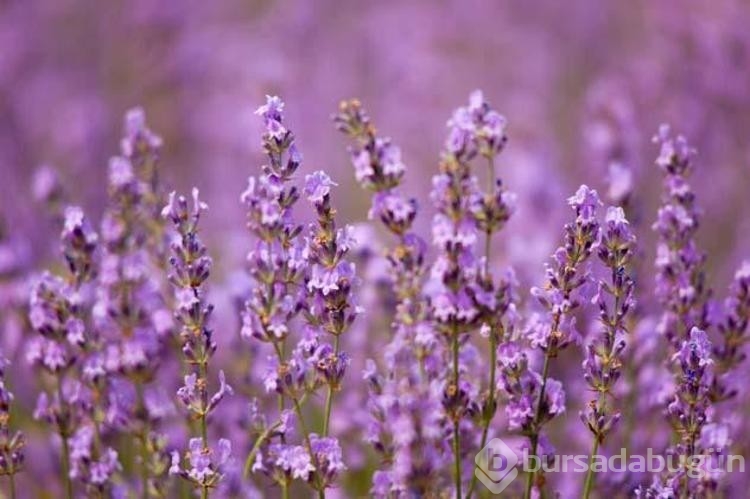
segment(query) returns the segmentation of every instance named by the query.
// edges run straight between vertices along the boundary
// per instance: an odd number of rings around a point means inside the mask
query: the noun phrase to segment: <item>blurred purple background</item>
[[[537,227],[516,227],[534,252],[537,267],[547,250],[541,235],[558,221],[544,214],[584,181],[604,190],[608,162],[617,158],[636,174],[635,196],[644,208],[645,223],[651,222],[658,192],[650,138],[660,122],[670,122],[699,148],[696,187],[707,214],[702,236],[712,256],[710,263],[739,260],[736,248],[746,248],[750,224],[740,213],[747,209],[750,165],[745,126],[750,119],[750,9],[746,2],[601,2],[597,1],[487,2],[470,1],[376,2],[155,2],[141,0],[126,2],[7,2],[0,9],[0,106],[0,162],[3,217],[33,237],[38,210],[28,197],[34,168],[47,162],[59,169],[72,198],[94,209],[103,202],[106,159],[116,151],[123,111],[137,104],[145,107],[151,127],[165,138],[164,179],[181,190],[198,184],[213,209],[207,225],[222,233],[241,229],[242,211],[236,199],[247,176],[258,167],[260,121],[251,114],[266,93],[279,93],[288,103],[289,124],[296,130],[309,169],[329,168],[346,192],[355,193],[343,143],[328,121],[339,100],[356,95],[368,106],[380,128],[403,146],[413,192],[424,192],[426,178],[435,170],[449,112],[474,88],[483,88],[488,99],[509,118],[511,143],[502,163],[509,188],[519,193],[522,213],[542,215],[516,219],[517,226],[534,222]],[[365,218],[365,197],[353,195],[341,200],[341,211],[352,220]]]

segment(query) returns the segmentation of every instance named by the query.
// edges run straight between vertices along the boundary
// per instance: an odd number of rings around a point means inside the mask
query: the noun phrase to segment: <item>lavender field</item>
[[[0,498],[487,498],[746,498],[750,484],[750,409],[748,344],[750,333],[750,4],[742,0],[601,2],[596,0],[343,2],[322,1],[7,1],[0,9]]]

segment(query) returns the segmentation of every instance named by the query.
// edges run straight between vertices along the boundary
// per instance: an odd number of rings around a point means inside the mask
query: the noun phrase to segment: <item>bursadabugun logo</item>
[[[488,490],[494,494],[499,494],[519,475],[516,466],[518,462],[518,458],[516,454],[504,441],[499,438],[494,438],[476,455],[475,460],[476,465],[475,472],[476,477],[486,486]]]
[[[528,454],[526,449],[519,455],[500,438],[494,438],[475,457],[475,475],[487,488],[492,494],[499,494],[507,488],[519,474],[518,468],[525,472],[564,473],[610,472],[619,473],[648,473],[666,476],[675,476],[680,473],[697,480],[715,479],[727,473],[745,472],[745,456],[728,453],[726,448],[704,448],[701,454],[687,456],[670,453],[663,456],[649,447],[644,454],[628,454],[627,449],[621,448],[619,453],[587,455],[563,455],[553,454],[540,457]]]

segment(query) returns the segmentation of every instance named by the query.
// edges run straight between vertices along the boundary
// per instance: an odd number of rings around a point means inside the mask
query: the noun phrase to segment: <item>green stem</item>
[[[491,358],[489,391],[488,402],[488,406],[491,412],[485,416],[483,423],[482,436],[479,448],[483,449],[486,444],[488,436],[490,424],[495,414],[495,386],[497,354],[497,341],[495,335],[495,331],[490,331],[490,346],[491,350],[490,354]],[[477,473],[473,474],[466,496],[468,499],[472,496],[477,480]]]
[[[140,465],[141,495],[143,499],[148,499],[148,481],[149,477],[148,466],[149,457],[148,448],[148,440],[149,430],[147,417],[144,417],[143,426],[140,437],[140,449],[139,447],[141,461]],[[135,382],[137,394],[137,402],[140,410],[144,415],[147,414],[145,406],[145,401],[143,384],[139,381]]]
[[[200,430],[203,447],[206,451],[209,447],[207,431],[207,412],[208,402],[207,389],[204,388],[202,396],[203,409],[202,410],[199,418]],[[202,362],[199,362],[199,377],[206,385],[208,381],[208,369],[206,356],[204,357]],[[209,495],[209,486],[204,484],[203,483],[201,490],[201,499],[208,499]]]
[[[454,417],[453,440],[454,466],[456,498],[460,499],[462,495],[461,492],[461,466],[460,443],[460,417]],[[459,391],[459,335],[457,330],[454,330],[452,346],[453,362],[453,382],[455,390]]]
[[[272,426],[267,428],[258,438],[255,443],[245,462],[244,471],[244,476],[247,478],[249,475],[256,456],[260,448],[270,435],[274,431],[282,424],[278,422]]]
[[[73,499],[73,491],[72,482],[70,478],[70,471],[69,450],[68,437],[62,437],[62,454],[61,458],[62,462],[62,471],[64,476],[64,480],[67,499]]]
[[[479,449],[484,449],[488,436],[490,424],[495,414],[495,386],[497,354],[497,339],[495,327],[491,327],[489,335],[490,345],[490,373],[488,389],[488,405],[489,413],[484,415],[482,432],[482,436]],[[486,276],[489,276],[490,260],[492,241],[492,230],[488,229],[486,233],[485,244],[485,253],[484,272]],[[488,159],[488,187],[491,193],[494,188],[495,180],[494,157],[490,156]],[[471,498],[477,482],[477,474],[473,473],[466,497]]]
[[[328,384],[328,389],[326,402],[325,409],[325,413],[323,423],[323,436],[327,438],[329,431],[329,424],[331,415],[333,398],[334,394],[334,388],[332,384]],[[339,353],[340,336],[335,334],[334,347],[334,358],[337,358]]]
[[[67,499],[73,499],[73,485],[70,476],[70,457],[68,441],[68,437],[61,427],[60,429],[60,434],[62,441],[62,450],[61,461],[65,490]],[[63,374],[61,373],[57,380],[57,394],[61,408],[65,405],[62,386],[63,386]]]
[[[310,433],[304,420],[302,409],[297,397],[291,397],[293,402],[296,414],[299,420],[300,426],[302,430],[306,446],[311,456],[313,456],[312,447],[310,437]]]
[[[207,414],[206,410],[207,404],[207,400],[203,400],[204,408],[200,415],[200,427],[202,442],[205,449],[209,448],[208,447],[207,426]],[[205,361],[199,364],[199,374],[201,379],[207,383],[208,369]],[[207,399],[207,396],[204,391],[204,399]]]
[[[539,437],[539,433],[538,422],[541,415],[541,409],[544,398],[548,376],[549,374],[550,357],[549,352],[545,352],[545,357],[542,376],[542,383],[536,405],[536,411],[533,422],[533,433],[530,438],[531,442],[531,451],[530,456],[536,457]],[[535,472],[533,471],[528,473],[527,478],[524,496],[525,499],[530,499],[534,480]]]
[[[585,499],[589,499],[590,493],[593,485],[594,479],[594,475],[592,463],[595,455],[597,454],[599,445],[599,439],[595,437],[594,440],[588,462],[588,469],[585,481],[582,498]]]
[[[9,475],[9,479],[10,497],[11,499],[15,499],[16,497],[15,478],[14,480],[15,471],[11,469],[11,473]]]
[[[147,442],[148,436],[145,432],[141,441],[141,465],[140,469],[141,473],[142,498],[145,499],[149,498],[148,485],[149,474],[148,471],[148,453]]]

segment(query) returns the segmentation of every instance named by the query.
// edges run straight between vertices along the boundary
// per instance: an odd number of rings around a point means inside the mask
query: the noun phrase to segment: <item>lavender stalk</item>
[[[487,166],[487,184],[484,192],[478,191],[474,193],[470,211],[478,230],[484,234],[485,241],[482,267],[477,274],[473,294],[481,315],[480,334],[489,340],[490,362],[486,396],[481,406],[481,436],[478,449],[484,448],[488,437],[490,425],[497,410],[496,391],[497,349],[504,336],[504,316],[509,306],[508,282],[495,283],[491,272],[492,244],[493,236],[503,228],[515,209],[515,196],[504,189],[502,182],[496,175],[495,159],[504,148],[507,141],[505,118],[493,109],[485,100],[482,92],[477,90],[471,94],[468,107],[458,109],[449,124],[452,128],[448,147],[466,163],[477,157],[485,161]],[[477,482],[477,476],[474,472],[465,497],[471,497]]]
[[[285,496],[293,479],[303,479],[322,498],[345,467],[337,439],[328,436],[334,395],[339,389],[350,358],[339,349],[339,338],[351,324],[357,311],[350,292],[355,281],[354,266],[344,258],[353,243],[347,229],[336,229],[330,199],[330,189],[334,184],[326,174],[318,171],[306,178],[304,193],[316,209],[317,221],[304,238],[303,227],[293,220],[292,209],[299,197],[297,187],[288,186],[302,159],[294,144],[294,135],[283,124],[283,101],[271,96],[256,112],[263,117],[266,127],[262,143],[269,161],[263,168],[263,176],[249,178],[248,187],[241,199],[248,209],[248,226],[257,238],[256,248],[248,255],[252,276],[258,284],[247,303],[243,319],[242,336],[271,344],[275,356],[271,357],[264,382],[267,391],[279,394],[279,420],[290,420],[284,404],[289,399],[302,435],[303,446],[290,444],[287,440],[292,431],[260,431],[252,452],[256,457],[250,471],[265,471],[282,489]],[[303,403],[324,386],[327,390],[323,419],[322,437],[312,432],[305,418]],[[288,354],[286,341],[293,332],[291,326],[301,313],[306,324],[296,346]],[[320,342],[323,334],[333,336],[334,345]],[[278,437],[279,442],[271,441],[271,437]]]
[[[730,400],[738,395],[738,387],[732,383],[733,374],[746,359],[744,345],[749,341],[748,334],[748,326],[750,322],[750,261],[745,261],[735,274],[733,281],[730,287],[730,295],[724,303],[724,319],[717,325],[721,338],[721,343],[714,345],[713,355],[715,360],[714,370],[715,374],[712,379],[711,398],[714,403]]]
[[[134,403],[129,401],[116,409],[122,414],[123,424],[135,434],[139,452],[135,459],[140,471],[141,497],[164,494],[167,456],[163,449],[163,437],[155,431],[161,416],[150,410],[146,400],[155,398],[155,389],[152,384],[162,366],[173,328],[171,313],[165,303],[162,275],[165,260],[164,221],[158,213],[163,203],[158,183],[157,167],[163,141],[147,127],[143,110],[135,107],[126,113],[124,135],[120,145],[121,155],[110,158],[108,182],[108,204],[101,221],[102,252],[95,305],[92,313],[96,329],[100,332],[103,350],[104,382],[115,391],[135,392]]]
[[[61,237],[63,252],[69,272],[66,280],[48,273],[43,274],[33,287],[30,301],[29,320],[39,335],[30,343],[26,357],[32,364],[41,368],[53,378],[54,386],[50,393],[44,392],[39,396],[34,416],[55,427],[62,443],[61,462],[66,497],[73,498],[70,440],[85,418],[82,408],[83,401],[77,396],[80,384],[77,378],[76,367],[82,354],[82,348],[86,343],[81,286],[94,276],[94,254],[99,239],[79,207],[68,207],[65,211],[65,219]],[[96,488],[104,485],[117,466],[114,462],[101,479],[91,483]]]
[[[576,213],[576,221],[565,225],[565,244],[556,250],[551,261],[546,270],[547,281],[543,289],[535,288],[531,292],[547,310],[547,316],[534,323],[529,332],[532,347],[540,349],[545,356],[537,398],[532,407],[533,417],[530,422],[524,424],[524,430],[530,440],[530,456],[536,457],[543,425],[554,415],[546,405],[546,393],[549,383],[549,370],[551,362],[570,343],[578,341],[579,335],[575,327],[575,319],[572,313],[580,304],[579,290],[590,278],[583,266],[594,250],[599,238],[599,225],[596,219],[596,209],[601,203],[595,191],[584,185],[567,201]],[[531,495],[536,472],[532,472],[527,475],[527,479],[524,497],[528,499]]]
[[[581,419],[594,437],[589,463],[593,463],[593,457],[620,419],[621,413],[614,408],[611,400],[614,399],[613,389],[621,374],[624,350],[627,343],[625,339],[627,332],[626,322],[627,314],[634,306],[633,290],[635,285],[627,270],[635,250],[635,237],[621,208],[609,207],[598,252],[598,257],[609,272],[609,282],[601,279],[595,301],[599,308],[599,315],[602,326],[601,334],[586,346],[586,357],[583,363],[585,381],[596,396],[580,414]],[[593,467],[589,466],[583,489],[583,498],[588,499],[594,483]]]
[[[8,389],[5,384],[5,369],[7,365],[7,361],[0,358],[0,475],[8,476],[9,486],[9,495],[11,499],[16,499],[16,487],[15,478],[16,474],[22,471],[24,462],[24,453],[25,441],[23,433],[11,430],[11,424],[10,406],[14,398],[12,393]]]
[[[317,226],[313,229],[308,246],[309,255],[308,260],[312,265],[312,274],[307,286],[308,294],[306,317],[309,325],[314,328],[323,330],[334,338],[333,349],[324,346],[316,353],[318,360],[317,368],[323,376],[327,385],[327,390],[322,433],[324,437],[328,437],[334,394],[340,390],[340,385],[349,362],[348,355],[340,351],[340,337],[352,324],[358,311],[353,305],[352,288],[356,281],[354,265],[345,258],[354,243],[349,226],[337,231],[334,217],[335,213],[330,203],[330,188],[336,185],[325,172],[319,171],[306,177],[304,192],[309,202],[314,205],[317,215]]]
[[[185,197],[170,194],[169,202],[162,212],[163,216],[171,221],[178,234],[171,245],[170,263],[172,271],[168,277],[175,289],[175,298],[177,306],[176,317],[181,327],[182,352],[190,372],[184,379],[184,385],[176,393],[193,420],[198,420],[199,438],[190,438],[188,456],[190,468],[182,468],[179,451],[173,452],[170,473],[181,476],[201,491],[201,498],[208,499],[210,490],[217,486],[222,477],[222,469],[231,454],[231,442],[221,438],[216,449],[210,447],[208,435],[208,418],[225,396],[232,394],[232,388],[226,383],[224,372],[219,372],[220,387],[217,392],[209,396],[208,386],[209,362],[217,347],[208,322],[214,306],[206,302],[204,284],[210,273],[212,261],[198,235],[197,229],[201,214],[208,206],[199,200],[197,189],[193,189],[191,210]]]
[[[692,168],[692,161],[695,151],[681,134],[673,138],[668,125],[662,125],[653,140],[661,147],[656,163],[663,173],[663,204],[659,209],[657,219],[653,226],[659,237],[656,262],[656,294],[665,309],[661,319],[660,329],[670,343],[673,353],[680,349],[683,341],[687,339],[693,327],[705,328],[707,324],[707,312],[706,303],[711,291],[706,286],[703,266],[706,256],[696,245],[695,236],[699,226],[700,212],[695,201],[695,196],[688,181]]]
[[[404,196],[399,189],[405,170],[400,149],[387,138],[378,136],[369,116],[357,100],[341,102],[339,113],[334,116],[336,127],[353,140],[354,145],[349,149],[357,181],[362,188],[374,192],[369,218],[377,218],[397,241],[386,253],[390,282],[396,302],[392,336],[385,348],[385,372],[380,374],[374,360],[368,360],[364,376],[369,388],[368,408],[370,419],[366,433],[368,441],[381,457],[381,468],[374,473],[371,493],[377,497],[389,497],[404,491],[421,496],[439,493],[445,486],[442,470],[444,463],[443,424],[439,415],[441,403],[440,387],[433,380],[439,376],[443,365],[443,352],[430,323],[427,301],[422,288],[426,269],[426,244],[412,228],[417,212],[417,201]]]

